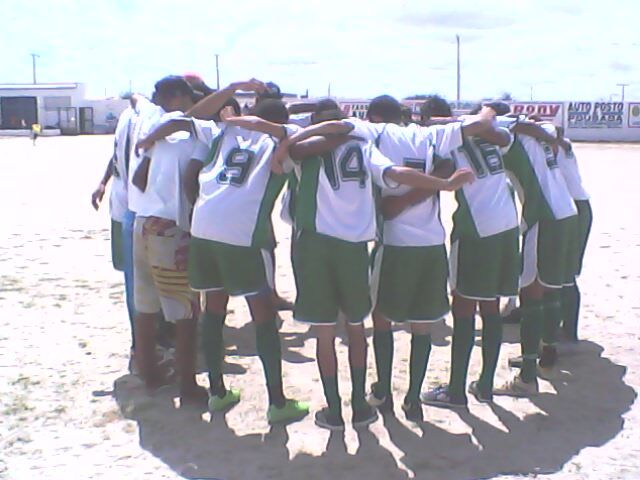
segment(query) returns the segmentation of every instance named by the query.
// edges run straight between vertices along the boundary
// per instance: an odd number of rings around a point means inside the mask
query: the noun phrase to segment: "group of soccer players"
[[[355,428],[376,421],[379,411],[392,411],[393,323],[407,323],[411,332],[408,386],[401,407],[409,421],[423,421],[423,404],[465,409],[468,390],[479,402],[491,402],[493,395],[530,396],[538,392],[537,375],[555,365],[559,330],[568,341],[576,341],[580,296],[576,283],[591,222],[591,211],[570,143],[553,124],[510,115],[508,104],[492,101],[457,119],[444,99],[433,95],[422,106],[420,123],[409,122],[399,101],[385,94],[370,101],[366,120],[345,118],[335,100],[320,100],[303,113],[289,112],[276,86],[253,79],[213,92],[196,76],[169,76],[156,83],[152,102],[136,94],[118,122],[113,158],[92,200],[97,207],[110,175],[114,267],[124,271],[133,336],[132,351],[138,372],[151,391],[172,380],[156,353],[158,317],[175,324],[176,367],[182,404],[207,402],[211,412],[224,411],[240,401],[240,390],[226,384],[222,372],[224,349],[223,329],[229,296],[245,296],[255,328],[257,352],[263,366],[269,401],[267,416],[271,423],[292,421],[308,414],[308,404],[284,397],[277,311],[287,304],[275,294],[273,253],[276,241],[270,215],[283,188],[282,216],[292,227],[291,259],[297,291],[293,318],[310,325],[317,339],[317,361],[327,406],[314,414],[316,425],[336,431],[344,428],[335,346],[336,322],[345,322],[349,346],[352,422]],[[500,298],[519,296],[522,356],[509,362],[520,370],[507,384],[493,387],[504,327],[499,308]],[[422,392],[431,348],[430,327],[450,313],[448,283],[452,299],[453,332],[449,384]],[[454,191],[457,202],[448,256],[439,205],[440,190]],[[475,311],[482,317],[482,370],[479,378],[467,385],[467,373],[474,340]],[[363,323],[370,313],[374,322],[373,344],[378,380],[366,389],[367,342]],[[195,381],[198,330],[209,375],[209,389],[202,389]],[[245,117],[233,96],[237,90],[255,91],[258,100]],[[519,216],[514,190],[522,207]]]

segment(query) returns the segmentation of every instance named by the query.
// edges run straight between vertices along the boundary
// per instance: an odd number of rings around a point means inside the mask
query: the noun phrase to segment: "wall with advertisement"
[[[565,102],[565,109],[566,113],[565,126],[567,136],[572,140],[593,141],[640,141],[640,104],[617,102]]]
[[[550,121],[559,126],[564,124],[564,104],[561,102],[511,102],[510,104],[512,112],[516,114],[531,115],[536,115],[547,121]]]

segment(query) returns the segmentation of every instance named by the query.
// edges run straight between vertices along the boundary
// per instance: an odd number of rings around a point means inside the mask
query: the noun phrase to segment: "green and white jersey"
[[[559,220],[578,214],[574,202],[569,192],[565,181],[559,166],[556,155],[551,146],[546,143],[526,135],[519,135],[520,140],[529,157],[534,169],[544,197],[551,210],[554,219]],[[554,130],[547,132],[555,136],[555,128],[550,123],[542,126],[546,129]]]
[[[193,236],[200,238],[238,246],[255,247],[266,247],[271,237],[271,215],[275,201],[286,180],[286,176],[273,174],[270,168],[271,155],[277,143],[275,139],[269,135],[247,130],[239,127],[219,125],[212,121],[193,120],[194,132],[198,138],[209,146],[210,150],[206,158],[195,158],[205,163],[199,175],[199,196],[194,207],[191,230]]]
[[[393,182],[385,183],[384,172],[395,165],[377,150],[372,143],[353,140],[324,155],[307,158],[296,168],[300,169],[300,179],[296,198],[295,219],[295,227],[297,231],[308,230],[349,242],[366,242],[374,239],[376,234],[376,212],[373,185],[393,187]]]
[[[509,150],[513,137],[508,129],[504,128],[511,138],[510,144],[504,149],[476,137],[468,137],[464,139],[462,146],[451,152],[456,168],[468,168],[475,173],[475,182],[466,184],[454,193],[458,206],[453,216],[453,237],[470,236],[477,238],[482,238],[494,235],[518,227],[517,211],[512,192],[509,186],[502,153]]]
[[[559,166],[565,180],[568,189],[571,195],[574,200],[582,201],[589,200],[590,197],[582,184],[582,180],[573,148],[569,140],[565,138],[565,142],[569,143],[570,150],[566,152],[563,148],[559,148],[557,158]]]
[[[415,124],[405,127],[393,124],[367,122],[356,119],[344,120],[354,127],[351,134],[373,142],[377,145],[381,152],[396,165],[414,168],[424,173],[432,172],[435,157],[450,158],[450,152],[462,144],[461,123],[455,123],[442,126],[422,127]],[[382,232],[382,240],[385,245],[402,246],[427,246],[440,245],[445,242],[445,233],[440,217],[439,196],[436,194],[422,202],[406,209],[394,219],[384,221]],[[383,185],[382,190],[382,197],[393,195],[398,196],[408,193],[412,187],[402,186],[392,189]]]
[[[508,152],[503,155],[504,162],[509,178],[517,193],[522,207],[522,228],[526,230],[542,219],[552,220],[556,218],[556,214],[548,198],[548,191],[550,184],[550,170],[547,161],[553,164],[553,152],[547,144],[547,150],[551,152],[551,156],[533,137],[517,134]],[[505,117],[498,117],[498,126],[512,127],[517,123],[516,119]],[[565,212],[571,208],[563,208]]]

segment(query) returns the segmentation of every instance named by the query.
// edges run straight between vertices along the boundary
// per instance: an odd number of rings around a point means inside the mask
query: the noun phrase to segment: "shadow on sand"
[[[555,379],[549,380],[558,394],[542,393],[530,401],[542,412],[520,418],[504,408],[502,399],[490,406],[472,405],[471,411],[458,412],[461,421],[469,426],[472,433],[453,433],[427,421],[413,429],[391,414],[368,429],[356,433],[357,452],[347,452],[344,433],[329,433],[313,426],[309,418],[298,424],[269,428],[264,423],[264,433],[237,434],[227,423],[227,417],[218,414],[208,422],[200,411],[175,408],[170,394],[162,394],[153,398],[145,397],[129,375],[115,381],[114,395],[123,415],[138,422],[141,447],[149,451],[185,478],[244,480],[277,478],[312,480],[337,478],[399,479],[407,477],[449,479],[490,478],[500,474],[526,475],[556,472],[584,447],[603,445],[617,435],[624,426],[623,414],[628,411],[636,397],[636,392],[622,381],[627,369],[602,356],[603,348],[596,344],[584,341],[578,353],[560,359]],[[305,450],[291,444],[319,443],[324,446],[318,456],[300,452],[290,459],[290,451]],[[255,417],[234,419],[234,425],[254,425]],[[485,421],[490,416],[496,417],[492,423]]]

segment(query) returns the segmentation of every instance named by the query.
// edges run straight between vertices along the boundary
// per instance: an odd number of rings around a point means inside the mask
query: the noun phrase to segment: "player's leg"
[[[578,341],[578,322],[579,316],[581,295],[577,282],[577,277],[581,274],[583,260],[586,247],[592,223],[592,209],[588,200],[576,201],[578,212],[577,232],[575,250],[575,269],[576,277],[573,285],[563,287],[561,294],[562,298],[563,314],[563,320],[562,328],[566,339],[570,341]]]
[[[188,273],[190,286],[197,291],[201,291],[205,299],[205,306],[201,314],[201,344],[207,366],[209,381],[209,409],[213,411],[221,411],[240,401],[240,392],[236,389],[228,389],[224,382],[222,370],[224,355],[224,347],[223,332],[229,296],[225,291],[218,264],[215,243],[192,236],[190,244]]]
[[[366,402],[365,394],[367,347],[364,331],[363,321],[369,314],[371,310],[371,304],[369,280],[369,257],[366,243],[353,243],[332,239],[328,241],[331,254],[330,260],[335,280],[340,309],[344,314],[347,321],[347,331],[349,339],[349,359],[352,388],[352,423],[355,428],[371,423],[377,419],[377,411]]]
[[[539,235],[539,243],[538,247],[541,258],[539,274],[540,280],[548,288],[544,295],[544,321],[542,337],[542,350],[539,361],[539,366],[546,369],[551,368],[555,365],[557,358],[557,339],[563,313],[561,302],[561,289],[572,282],[575,277],[574,257],[571,248],[572,239],[577,228],[577,215],[563,219],[544,223]]]
[[[338,299],[336,286],[333,280],[332,248],[327,237],[323,237],[311,232],[302,232],[296,241],[293,264],[296,272],[297,294],[293,317],[298,321],[312,325],[316,340],[316,358],[327,407],[315,412],[315,425],[332,430],[345,429],[341,409],[341,401],[338,390],[337,363],[335,349],[335,326],[338,315]]]
[[[154,285],[148,254],[147,236],[142,234],[146,218],[138,217],[135,222],[134,231],[134,296],[136,312],[135,321],[135,341],[136,345],[135,358],[137,367],[148,389],[152,390],[164,384],[167,380],[159,367],[156,355],[155,346],[156,323],[161,308],[160,299]]]

